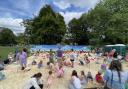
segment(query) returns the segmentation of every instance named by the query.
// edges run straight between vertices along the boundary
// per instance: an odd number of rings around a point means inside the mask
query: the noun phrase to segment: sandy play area
[[[7,66],[6,68],[7,69],[2,72],[6,75],[6,79],[2,80],[1,82],[0,80],[0,89],[22,89],[22,88],[26,81],[28,79],[34,74],[38,72],[41,72],[43,75],[42,79],[44,82],[44,86],[45,88],[46,81],[47,75],[48,77],[48,71],[49,71],[47,67],[46,66],[47,61],[48,61],[47,59],[43,59],[43,60],[44,64],[44,67],[42,69],[38,69],[37,66],[30,66],[30,65],[28,66],[32,69],[31,70],[26,72],[20,71],[19,70],[19,65],[18,65],[15,63],[12,64]],[[50,89],[68,89],[69,79],[70,81],[72,70],[75,70],[73,69],[77,70],[77,71],[80,76],[80,71],[83,70],[84,70],[84,71],[86,75],[88,71],[91,71],[94,78],[95,76],[95,75],[100,68],[101,64],[96,64],[95,61],[91,61],[90,66],[91,64],[90,68],[87,66],[86,65],[82,66],[78,65],[77,61],[75,64],[75,67],[73,68],[68,67],[64,67],[65,69],[65,74],[63,78],[57,78],[55,77],[53,81],[54,81]],[[127,68],[128,63],[123,63],[123,68],[124,70],[128,70],[128,66]],[[29,57],[28,60],[29,63],[31,63],[32,59],[32,57]],[[89,83],[86,87],[92,87],[91,83],[90,85]],[[100,60],[100,63],[103,63],[102,57]],[[38,60],[42,59],[41,57],[37,57],[39,58],[36,60]],[[92,84],[94,85],[96,84]]]

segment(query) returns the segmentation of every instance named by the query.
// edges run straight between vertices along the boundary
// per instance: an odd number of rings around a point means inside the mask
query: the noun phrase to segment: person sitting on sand
[[[87,82],[93,81],[93,78],[91,72],[89,71],[87,75]]]
[[[78,77],[76,70],[73,70],[71,77],[69,88],[70,89],[81,89],[81,83],[79,78]]]
[[[47,80],[47,84],[46,89],[50,89],[51,86],[53,82],[53,76],[52,71],[49,71],[49,74]]]
[[[32,65],[36,65],[37,63],[34,59],[32,62]]]
[[[83,66],[85,63],[86,62],[82,59],[80,59],[79,62],[79,64]]]
[[[98,71],[98,72],[95,77],[97,83],[101,84],[105,83],[103,81],[102,75],[101,77],[102,71]]]
[[[64,70],[62,64],[61,66],[60,64],[59,69],[57,72],[57,76],[58,78],[63,77],[64,73]]]
[[[81,77],[80,75],[81,84],[86,84],[87,82],[87,78],[84,72],[85,71],[81,71]]]
[[[40,72],[36,74],[33,74],[35,75],[31,77],[25,84],[23,88],[24,89],[43,89],[43,81],[41,80],[42,74]]]
[[[53,71],[55,68],[54,64],[49,62],[47,62],[47,65],[49,69]]]
[[[87,55],[84,59],[84,60],[87,65],[90,64],[90,61]]]
[[[38,67],[39,69],[43,67],[43,61],[41,59],[39,63],[38,62]]]
[[[67,59],[65,59],[63,63],[65,66],[72,66],[72,63]]]

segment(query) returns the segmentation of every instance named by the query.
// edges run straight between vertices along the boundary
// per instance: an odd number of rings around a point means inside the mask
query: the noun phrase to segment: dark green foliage
[[[11,45],[16,44],[16,37],[11,30],[7,28],[3,28],[0,32],[0,45]]]
[[[53,44],[60,43],[65,33],[66,29],[65,22],[64,23],[64,18],[58,13],[54,12],[50,6],[48,5],[47,5],[41,9],[38,16],[33,19],[24,21],[24,24],[26,28],[25,34],[27,35],[29,39],[28,39],[31,44]]]

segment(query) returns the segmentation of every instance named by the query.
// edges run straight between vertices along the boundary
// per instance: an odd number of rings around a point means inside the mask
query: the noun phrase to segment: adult
[[[54,63],[53,56],[54,58],[54,54],[51,48],[49,53],[50,57],[49,55],[49,61],[50,63]]]
[[[59,48],[56,52],[57,57],[57,61],[59,62],[60,65],[62,62],[63,52],[60,47]]]
[[[75,56],[73,50],[74,49],[71,49],[70,60],[72,64],[72,67],[74,67]]]
[[[80,79],[79,79],[76,71],[74,69],[71,76],[70,86],[69,84],[69,89],[81,89],[81,83]]]
[[[40,73],[38,73],[36,74],[27,81],[24,86],[23,89],[43,89],[43,81],[41,80],[42,74]]]
[[[27,65],[27,49],[25,47],[22,52],[23,59],[24,65],[25,68]]]
[[[107,87],[111,89],[125,89],[125,83],[128,79],[128,73],[123,71],[122,70],[122,65],[119,60],[113,60],[110,65],[109,69],[107,69],[105,75],[104,74],[104,79],[106,83],[105,82],[106,86]]]
[[[27,50],[26,49],[22,49],[24,50],[20,52],[19,57],[20,64],[22,68],[20,69],[24,70],[26,68],[27,64]]]

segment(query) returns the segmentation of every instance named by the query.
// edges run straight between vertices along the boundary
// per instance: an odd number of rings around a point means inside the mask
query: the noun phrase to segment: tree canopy
[[[80,44],[100,44],[98,45],[107,44],[124,43],[124,44],[128,43],[128,37],[127,39],[128,31],[128,1],[126,0],[103,0],[96,5],[94,9],[91,9],[88,13],[84,13],[79,19],[74,19],[68,24],[69,28],[70,29],[72,34],[75,41],[76,42]],[[88,28],[91,28],[91,30],[90,32]]]
[[[25,34],[28,36],[28,39],[31,44],[53,44],[60,43],[64,35],[66,30],[66,26],[64,20],[64,18],[58,13],[57,13],[54,11],[53,10],[49,5],[44,6],[41,10],[40,9],[39,15],[33,18],[33,19],[26,20],[25,19],[24,24],[26,28]]]
[[[30,43],[33,44],[54,44],[59,43],[63,41],[64,43],[65,39],[69,39],[67,43],[71,43],[70,42],[74,44],[76,43],[80,45],[89,45],[87,44],[94,45],[114,44],[120,43],[127,44],[128,42],[128,36],[127,38],[128,32],[128,1],[126,0],[101,0],[95,7],[82,15],[79,19],[75,19],[75,18],[70,21],[67,27],[67,29],[64,20],[64,19],[60,14],[56,12],[48,5],[47,5],[40,10],[39,15],[34,17],[33,19],[29,19],[24,21],[24,24],[26,28],[25,33],[25,40]]]
[[[16,37],[12,31],[10,29],[6,28],[2,28],[2,30],[0,32],[0,44],[3,45],[9,45],[16,44]]]

